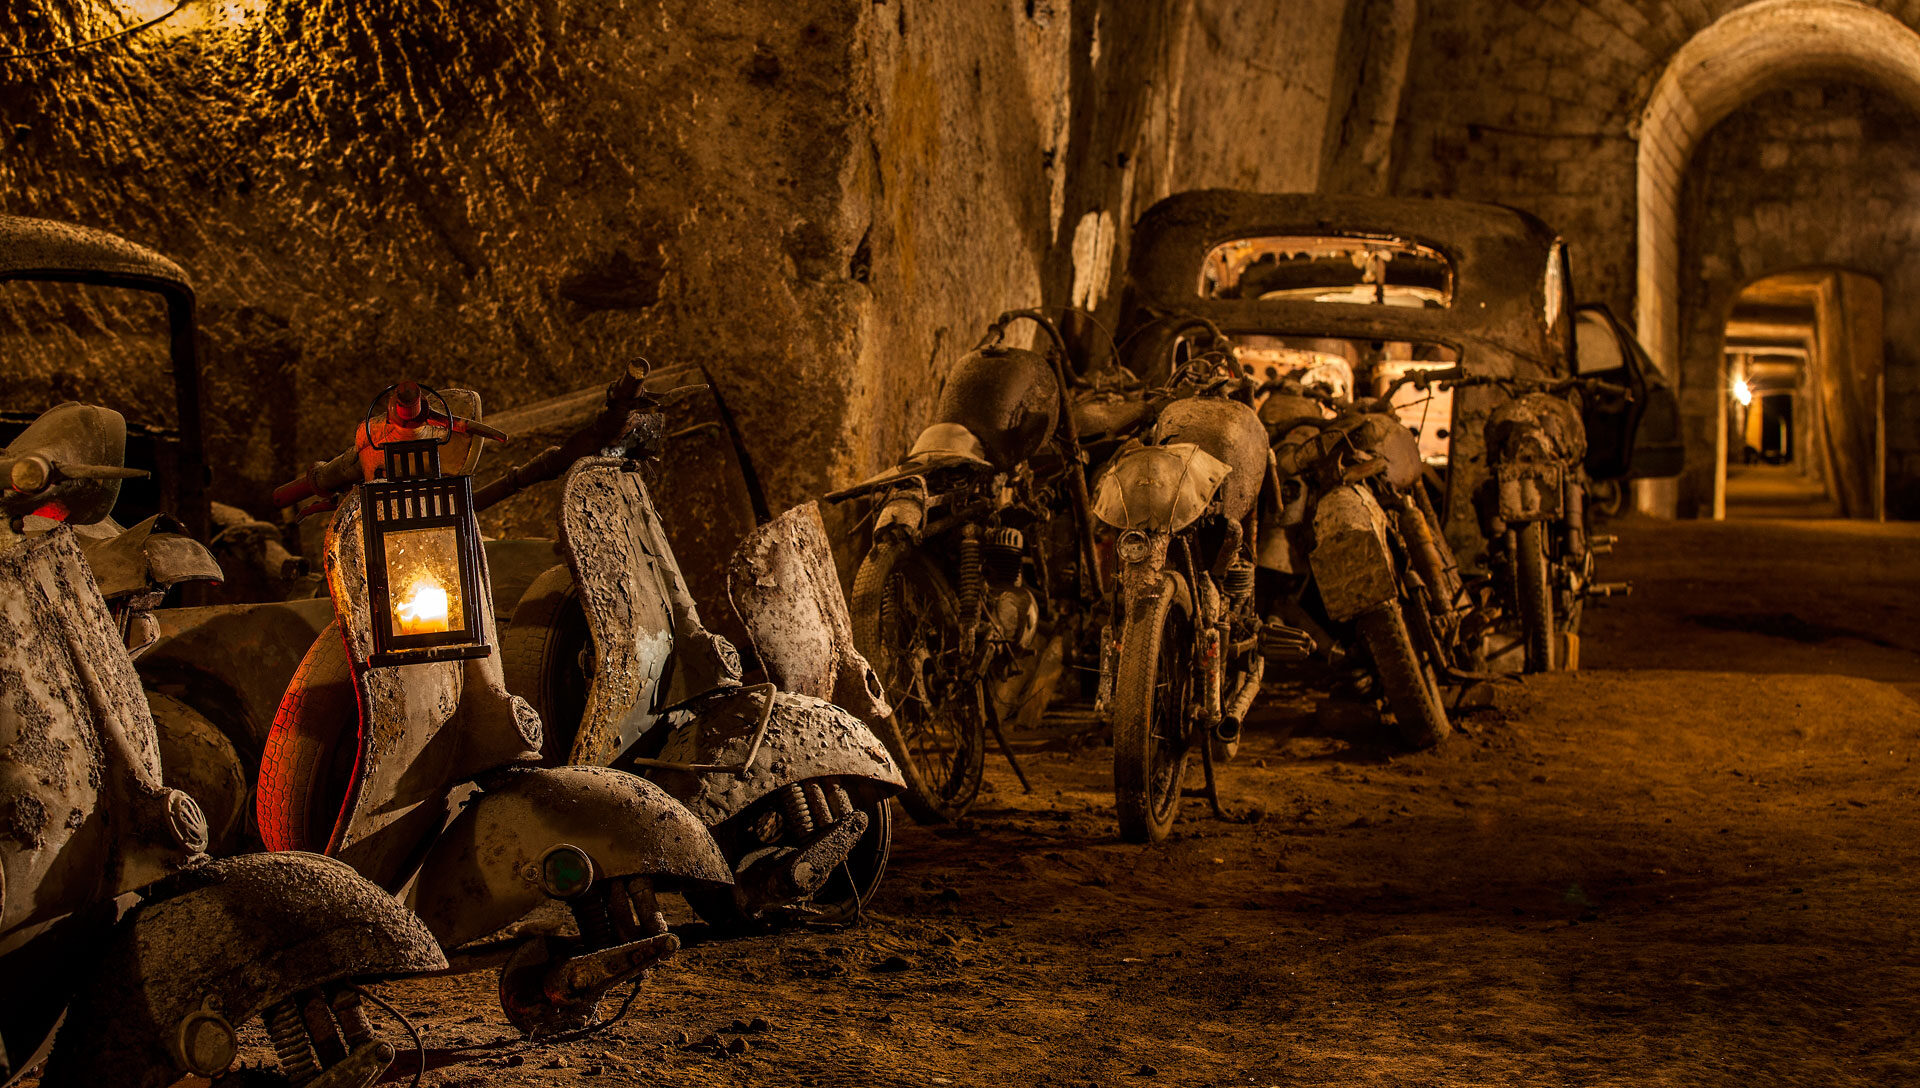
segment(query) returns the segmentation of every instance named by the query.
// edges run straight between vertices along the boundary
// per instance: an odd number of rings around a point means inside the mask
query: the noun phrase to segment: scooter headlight
[[[1124,562],[1130,564],[1142,562],[1149,558],[1152,550],[1150,540],[1146,533],[1139,530],[1129,530],[1122,533],[1117,539],[1115,548],[1117,556]]]
[[[561,844],[550,849],[542,857],[539,864],[540,882],[543,890],[552,897],[565,900],[574,898],[586,892],[593,884],[594,868],[590,857],[578,847],[568,844]]]

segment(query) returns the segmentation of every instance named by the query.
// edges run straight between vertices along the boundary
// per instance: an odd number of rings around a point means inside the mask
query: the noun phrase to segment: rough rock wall
[[[108,226],[174,256],[198,278],[204,310],[215,462],[229,497],[257,500],[268,485],[342,444],[374,389],[397,376],[472,383],[495,409],[604,380],[629,355],[707,363],[734,392],[777,487],[804,487],[836,455],[861,288],[853,275],[866,209],[846,198],[867,159],[859,83],[862,7],[835,0],[802,0],[759,11],[703,0],[523,4],[410,0],[376,6],[328,1],[262,4],[230,26],[159,28],[127,44],[0,66],[0,128],[12,133],[0,172],[7,210]],[[11,6],[0,17],[0,41],[57,42],[123,21],[101,0]],[[824,455],[804,464],[771,455],[798,445]]]
[[[1888,513],[1895,517],[1920,517],[1920,140],[1920,117],[1903,104],[1854,85],[1812,85],[1764,96],[1725,120],[1705,137],[1693,160],[1683,200],[1682,264],[1699,272],[1681,281],[1682,379],[1688,389],[1724,399],[1722,331],[1741,288],[1775,272],[1838,268],[1878,278],[1883,288]],[[1711,512],[1715,465],[1712,405],[1693,404],[1687,416],[1688,469],[1680,484],[1682,516]]]
[[[1279,17],[1220,0],[803,0],[746,6],[713,0],[392,1],[244,0],[203,6],[116,45],[0,63],[0,209],[105,226],[166,252],[193,272],[201,289],[216,495],[262,509],[267,488],[342,445],[372,392],[399,376],[473,385],[494,411],[604,381],[630,356],[709,366],[733,405],[777,507],[874,470],[897,455],[924,421],[942,376],[994,315],[1013,306],[1091,304],[1110,324],[1127,230],[1140,209],[1178,184],[1308,185],[1329,153],[1364,163],[1371,127],[1328,123],[1329,100],[1371,117],[1381,108],[1337,80],[1328,51],[1366,47],[1343,0],[1305,0]],[[0,301],[9,350],[37,358],[42,385],[0,376],[0,396],[28,402],[55,393],[123,400],[135,412],[150,394],[99,380],[117,352],[103,332],[130,326],[120,310],[86,312],[61,299],[11,293]],[[36,49],[109,32],[169,8],[162,0],[23,0],[0,9],[0,41]],[[1268,69],[1253,92],[1233,77],[1258,64]],[[1410,0],[1352,0],[1363,7],[1407,8]]]

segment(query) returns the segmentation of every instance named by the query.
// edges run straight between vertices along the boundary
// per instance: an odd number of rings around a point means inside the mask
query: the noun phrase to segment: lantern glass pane
[[[388,579],[392,630],[397,636],[441,633],[465,628],[456,531],[452,526],[388,532],[383,536]]]

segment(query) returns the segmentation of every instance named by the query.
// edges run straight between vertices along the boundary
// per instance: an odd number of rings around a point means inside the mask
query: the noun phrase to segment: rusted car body
[[[330,1088],[364,1088],[392,1063],[393,1047],[373,1037],[352,982],[443,969],[446,962],[423,926],[391,898],[337,863],[306,853],[209,861],[205,818],[191,797],[162,783],[159,742],[129,656],[70,527],[59,525],[23,536],[0,530],[0,688],[0,813],[0,974],[11,982],[0,990],[0,1078],[10,1083],[51,1052],[41,1083],[54,1088],[112,1083],[157,1088],[187,1076],[223,1073],[237,1052],[237,1026],[263,1016],[286,1071]]]
[[[1473,373],[1544,378],[1571,372],[1573,320],[1565,247],[1547,225],[1519,210],[1457,201],[1256,193],[1206,189],[1173,195],[1149,208],[1136,225],[1127,274],[1122,340],[1134,340],[1126,360],[1146,378],[1173,349],[1154,329],[1183,314],[1205,318],[1232,338],[1267,337],[1420,345]],[[1352,304],[1303,298],[1285,279],[1265,297],[1208,297],[1204,276],[1224,245],[1264,239],[1350,239],[1357,248],[1373,242],[1427,255],[1418,265],[1444,277],[1445,305]],[[1450,418],[1429,427],[1447,430],[1445,497],[1440,511],[1448,537],[1464,560],[1482,552],[1471,496],[1487,474],[1483,430],[1498,396],[1476,389],[1454,399]]]

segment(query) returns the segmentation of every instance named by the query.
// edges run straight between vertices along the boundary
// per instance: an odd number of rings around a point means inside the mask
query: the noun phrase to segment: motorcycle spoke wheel
[[[1158,842],[1165,838],[1177,817],[1190,753],[1190,704],[1194,681],[1192,660],[1193,632],[1185,610],[1168,585],[1151,608],[1129,620],[1123,628],[1113,711],[1115,805],[1122,838],[1132,842]]]
[[[979,793],[984,768],[985,734],[978,680],[970,678],[958,602],[945,577],[923,551],[892,542],[876,546],[863,562],[855,583],[852,608],[856,646],[877,670],[895,713],[877,729],[898,763],[907,787],[900,800],[914,818],[923,823],[950,822],[964,814]]]

